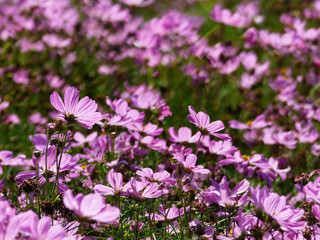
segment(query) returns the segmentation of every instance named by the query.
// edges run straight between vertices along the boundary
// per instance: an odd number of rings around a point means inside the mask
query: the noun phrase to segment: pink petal
[[[54,92],[50,95],[50,101],[53,107],[57,110],[62,113],[65,113],[65,106],[61,98],[57,92],[56,91]]]
[[[76,90],[78,89],[72,87],[68,87],[64,94],[64,98],[65,108],[66,112],[71,114],[75,113],[75,109],[77,104],[79,100],[79,90]]]

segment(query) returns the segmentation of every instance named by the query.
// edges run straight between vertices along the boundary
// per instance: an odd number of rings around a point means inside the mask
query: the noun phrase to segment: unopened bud
[[[33,153],[34,157],[38,158],[42,156],[42,152],[37,149],[35,149]]]
[[[50,143],[53,145],[55,145],[59,143],[59,137],[57,136],[52,136],[50,140]]]
[[[56,125],[53,123],[49,123],[47,126],[47,130],[46,128],[47,134],[51,135],[54,134],[55,130],[56,132]]]
[[[44,213],[46,213],[48,215],[53,215],[54,211],[54,204],[50,201],[44,201],[41,206]]]

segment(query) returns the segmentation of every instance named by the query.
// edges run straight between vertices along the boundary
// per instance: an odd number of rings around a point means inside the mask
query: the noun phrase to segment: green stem
[[[196,150],[195,156],[196,155],[198,154],[198,151],[200,143],[200,141],[202,136],[202,132],[197,143]]]
[[[47,136],[47,139],[48,137],[46,145],[45,160],[45,177],[46,179],[45,184],[46,186],[48,182],[48,175],[47,160],[48,152],[48,148],[50,137],[49,133]],[[47,189],[45,185],[44,187],[44,189]],[[45,194],[46,196],[48,195],[46,194]]]
[[[139,225],[138,227],[139,219],[139,211],[140,209],[138,205],[138,210],[136,212],[136,221],[135,226],[136,236],[136,240],[140,239],[138,237],[138,229]]]

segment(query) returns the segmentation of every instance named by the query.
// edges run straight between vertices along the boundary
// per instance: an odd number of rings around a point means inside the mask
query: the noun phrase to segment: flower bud
[[[53,145],[55,145],[59,143],[59,138],[56,134],[55,136],[52,136],[50,140],[50,143]]]
[[[42,156],[42,152],[37,149],[35,149],[33,153],[34,157],[38,158]]]
[[[53,123],[49,123],[48,125],[47,123],[46,131],[48,135],[53,135],[56,130],[56,125]]]

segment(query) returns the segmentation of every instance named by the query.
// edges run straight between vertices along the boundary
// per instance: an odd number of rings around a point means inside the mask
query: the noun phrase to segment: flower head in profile
[[[64,103],[61,98],[57,92],[53,92],[50,97],[51,103],[56,110],[63,114],[63,118],[69,122],[76,121],[82,126],[88,129],[91,129],[93,125],[101,120],[101,113],[96,111],[98,107],[96,103],[87,96],[79,100],[79,90],[73,87],[68,87],[64,94]]]
[[[196,113],[193,107],[189,106],[188,108],[190,113],[188,116],[189,121],[199,127],[201,132],[208,133],[219,138],[226,140],[230,140],[230,138],[228,134],[224,134],[218,133],[216,132],[223,130],[225,126],[224,125],[220,120],[210,123],[210,118],[206,113],[199,111],[201,112]]]

